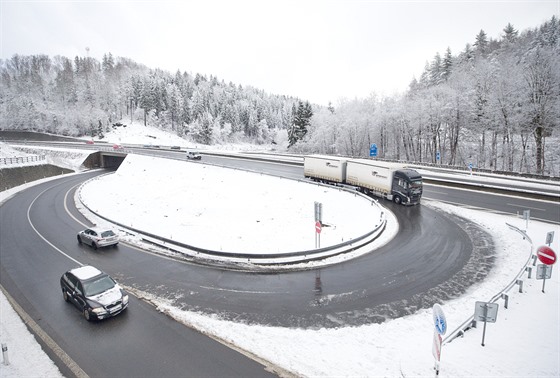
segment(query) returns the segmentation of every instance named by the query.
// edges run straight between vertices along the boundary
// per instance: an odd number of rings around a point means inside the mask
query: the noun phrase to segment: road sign
[[[555,253],[550,247],[546,246],[542,246],[537,249],[537,256],[540,261],[544,264],[549,265],[553,265],[556,261],[556,255]]]
[[[539,264],[537,267],[537,280],[543,280],[542,292],[544,293],[545,291],[545,286],[546,280],[551,278],[552,274],[552,265]]]
[[[322,229],[322,225],[320,221],[317,221],[315,224],[315,229],[317,234],[320,234]]]
[[[314,207],[315,221],[321,222],[322,220],[322,203],[318,202],[314,202]]]
[[[437,362],[440,362],[441,358],[442,336],[434,331],[434,336],[432,348],[432,353]]]
[[[433,309],[433,319],[435,327],[436,332],[440,335],[445,335],[447,328],[447,324],[445,316],[442,307],[438,304],[434,304]]]
[[[437,152],[436,153],[436,160],[439,161],[441,156],[439,151]]]
[[[485,347],[485,342],[486,326],[488,322],[495,323],[497,318],[498,307],[498,303],[482,302],[477,301],[475,305],[475,310],[474,321],[480,321],[484,322],[484,325],[481,345]]]
[[[370,157],[376,157],[378,154],[378,149],[376,144],[371,144],[370,147]]]
[[[475,305],[475,311],[474,320],[477,321],[489,322],[493,323],[496,322],[498,309],[499,305],[497,303],[493,303],[481,302],[477,301]]]
[[[554,231],[551,231],[547,233],[546,242],[546,243],[549,247],[551,243],[552,244],[554,237]]]
[[[552,274],[552,266],[543,264],[539,264],[537,267],[537,275],[536,279],[538,280],[545,279],[550,279]]]

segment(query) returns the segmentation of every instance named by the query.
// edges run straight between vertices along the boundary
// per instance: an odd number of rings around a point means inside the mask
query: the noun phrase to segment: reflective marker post
[[[8,351],[7,344],[3,343],[1,345],[3,360],[3,364],[7,366],[7,365],[11,365],[10,364],[8,356]]]

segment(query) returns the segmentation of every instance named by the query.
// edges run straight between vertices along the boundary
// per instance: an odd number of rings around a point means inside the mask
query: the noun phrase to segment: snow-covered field
[[[333,246],[366,234],[381,225],[383,208],[364,196],[356,195],[331,187],[321,186],[243,171],[193,163],[187,161],[165,160],[149,156],[128,155],[115,174],[101,176],[85,184],[81,190],[81,196],[84,204],[95,212],[123,225],[155,234],[179,242],[215,251],[254,254],[282,253],[313,250],[315,246],[314,202],[321,202],[323,210],[322,222],[324,226],[320,236],[321,247]],[[396,221],[391,217],[388,235],[396,232]]]
[[[434,326],[431,310],[422,310],[412,315],[378,324],[318,330],[243,325],[175,308],[164,299],[151,297],[151,301],[161,310],[187,325],[206,332],[248,351],[299,376],[416,377],[435,376],[432,349]],[[482,325],[450,343],[443,346],[440,377],[560,377],[560,297],[558,271],[555,265],[551,279],[546,281],[545,293],[541,293],[542,281],[535,279],[535,269],[530,280],[525,273],[522,294],[515,285],[509,292],[509,308],[505,309],[501,299],[496,323],[487,324],[485,346],[481,346]],[[498,215],[425,200],[422,205],[457,214],[479,224],[493,235],[496,252],[495,266],[485,280],[473,286],[460,298],[441,303],[448,321],[448,330],[453,330],[474,313],[475,301],[487,301],[510,283],[529,259],[531,245],[505,223],[509,223],[523,230],[527,227],[525,221],[514,216]],[[0,299],[1,309],[1,342],[8,345],[11,365],[0,365],[0,377],[29,376],[55,376],[56,369],[44,355],[31,360],[26,356],[40,354],[40,349],[2,295]],[[527,231],[536,247],[544,244],[547,232],[554,231],[556,236],[552,248],[560,252],[560,226],[534,221],[529,221]],[[175,202],[165,203],[166,195],[174,191],[173,180],[170,176],[168,185],[160,185],[162,192],[156,206],[151,206],[153,198],[146,198],[143,208],[151,215],[164,217],[160,209],[164,203],[165,212],[169,212]],[[127,203],[129,193],[113,193],[113,201]],[[209,195],[198,199],[198,206],[211,206],[214,198]],[[270,196],[252,196],[254,207],[269,200]],[[0,193],[1,201],[21,187]],[[126,212],[120,220],[134,222],[134,218],[126,219]],[[267,245],[271,239],[261,239],[261,245]],[[311,203],[308,210],[312,218],[313,207]],[[131,181],[136,174],[129,172]]]

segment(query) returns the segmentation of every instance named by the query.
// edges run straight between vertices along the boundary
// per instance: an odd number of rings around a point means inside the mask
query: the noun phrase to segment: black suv
[[[84,266],[67,271],[61,276],[60,283],[64,300],[68,302],[72,302],[77,308],[81,310],[83,315],[88,321],[93,320],[101,320],[118,314],[127,308],[129,300],[128,294],[117,284],[115,280],[105,273],[92,266]]]

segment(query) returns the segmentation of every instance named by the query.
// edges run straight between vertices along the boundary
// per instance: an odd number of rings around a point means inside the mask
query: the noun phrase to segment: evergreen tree
[[[451,49],[448,47],[447,49],[441,65],[441,77],[444,81],[448,80],[451,74],[452,70],[452,64],[453,64],[452,60],[453,58],[451,53]]]
[[[100,140],[104,138],[103,127],[101,120],[98,120],[98,127],[97,134]]]
[[[482,56],[486,56],[488,52],[488,43],[489,45],[488,39],[486,34],[483,30],[479,30],[481,31],[477,34],[476,39],[474,45],[478,54]]]
[[[429,73],[429,78],[430,86],[434,86],[440,84],[442,79],[442,62],[441,57],[439,53],[436,53],[435,57],[430,66]]]
[[[311,106],[308,101],[304,103],[301,101],[299,101],[297,110],[295,110],[293,127],[292,134],[290,138],[290,147],[298,141],[303,140],[307,133],[310,126],[313,113]],[[295,103],[293,108],[295,109]]]
[[[292,113],[291,111],[292,116],[291,117],[292,121],[288,130],[288,148],[292,147],[297,141],[296,128],[296,124],[295,120],[297,116],[297,111],[296,107],[294,102],[294,104],[292,104]]]
[[[511,23],[508,23],[506,27],[503,29],[504,33],[503,38],[507,43],[513,43],[516,39],[518,35],[518,31],[513,27]]]
[[[420,77],[419,83],[421,88],[428,88],[430,85],[430,64],[426,61],[424,69]]]

